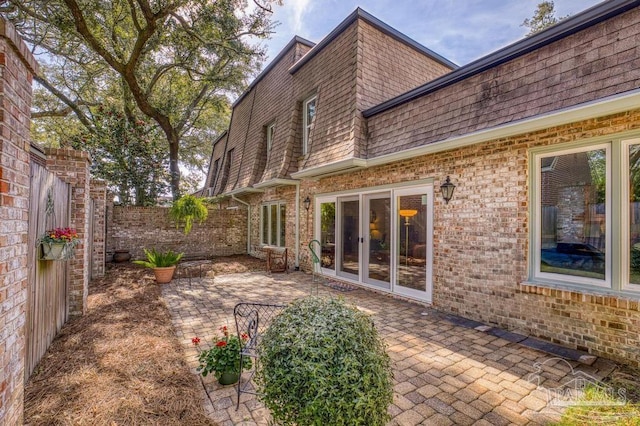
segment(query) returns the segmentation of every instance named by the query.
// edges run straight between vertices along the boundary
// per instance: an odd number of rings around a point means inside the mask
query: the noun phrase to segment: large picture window
[[[546,148],[532,155],[533,174],[532,191],[532,231],[530,280],[537,283],[562,284],[620,292],[640,290],[640,138],[581,145],[576,147],[553,150]]]
[[[286,226],[286,205],[283,203],[275,203],[262,204],[261,212],[261,244],[284,247],[285,246]]]

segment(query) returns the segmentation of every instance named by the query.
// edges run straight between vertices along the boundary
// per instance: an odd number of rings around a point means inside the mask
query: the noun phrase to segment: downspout
[[[251,205],[248,203],[238,198],[233,194],[231,194],[231,198],[236,201],[243,205],[247,206],[248,210],[247,217],[247,254],[250,254],[251,250]]]
[[[295,185],[296,189],[295,202],[295,213],[296,211],[295,220],[295,269],[297,272],[300,268],[300,255],[299,251],[300,247],[300,213],[299,209],[300,205],[300,183],[296,181]]]

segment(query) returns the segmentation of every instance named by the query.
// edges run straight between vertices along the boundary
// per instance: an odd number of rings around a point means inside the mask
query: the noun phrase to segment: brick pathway
[[[613,364],[601,359],[590,367],[557,359],[545,353],[530,349],[486,333],[452,324],[444,314],[427,307],[363,289],[342,292],[320,285],[320,295],[340,295],[374,317],[377,328],[387,343],[394,370],[394,402],[390,409],[393,425],[469,425],[544,424],[559,418],[559,410],[548,402],[548,390],[557,388],[573,379],[599,380],[611,371]],[[237,302],[283,303],[308,295],[311,288],[311,276],[298,272],[289,274],[268,275],[259,273],[232,274],[205,279],[177,280],[163,286],[163,296],[171,312],[175,328],[186,349],[189,364],[196,375],[196,351],[191,342],[191,337],[198,336],[206,343],[217,335],[219,326],[228,325],[234,330],[233,309]],[[221,425],[267,425],[269,413],[253,395],[242,395],[240,407],[236,412],[236,388],[232,386],[222,387],[211,377],[203,379],[207,394],[203,394],[203,403],[211,417]]]

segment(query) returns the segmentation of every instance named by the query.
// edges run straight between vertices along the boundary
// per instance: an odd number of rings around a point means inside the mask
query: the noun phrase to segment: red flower
[[[193,339],[192,337],[192,342],[194,345],[198,345],[200,343],[200,339],[198,337],[194,337]]]
[[[248,334],[244,333],[241,336],[242,340],[248,340],[249,338]]]
[[[217,347],[223,347],[227,345],[227,342],[225,341],[218,341],[216,344]]]

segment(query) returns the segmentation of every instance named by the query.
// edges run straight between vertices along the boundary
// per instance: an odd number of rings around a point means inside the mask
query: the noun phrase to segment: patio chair
[[[249,338],[241,350],[240,355],[240,373],[237,390],[237,403],[236,410],[238,410],[240,401],[240,397],[243,392],[256,395],[260,394],[253,389],[252,379],[257,369],[259,355],[257,349],[259,343],[262,335],[267,329],[273,319],[281,312],[285,305],[256,303],[238,303],[234,309],[234,315],[238,337],[242,340],[242,335],[246,334]],[[243,366],[248,356],[254,360],[252,369],[244,373]]]

